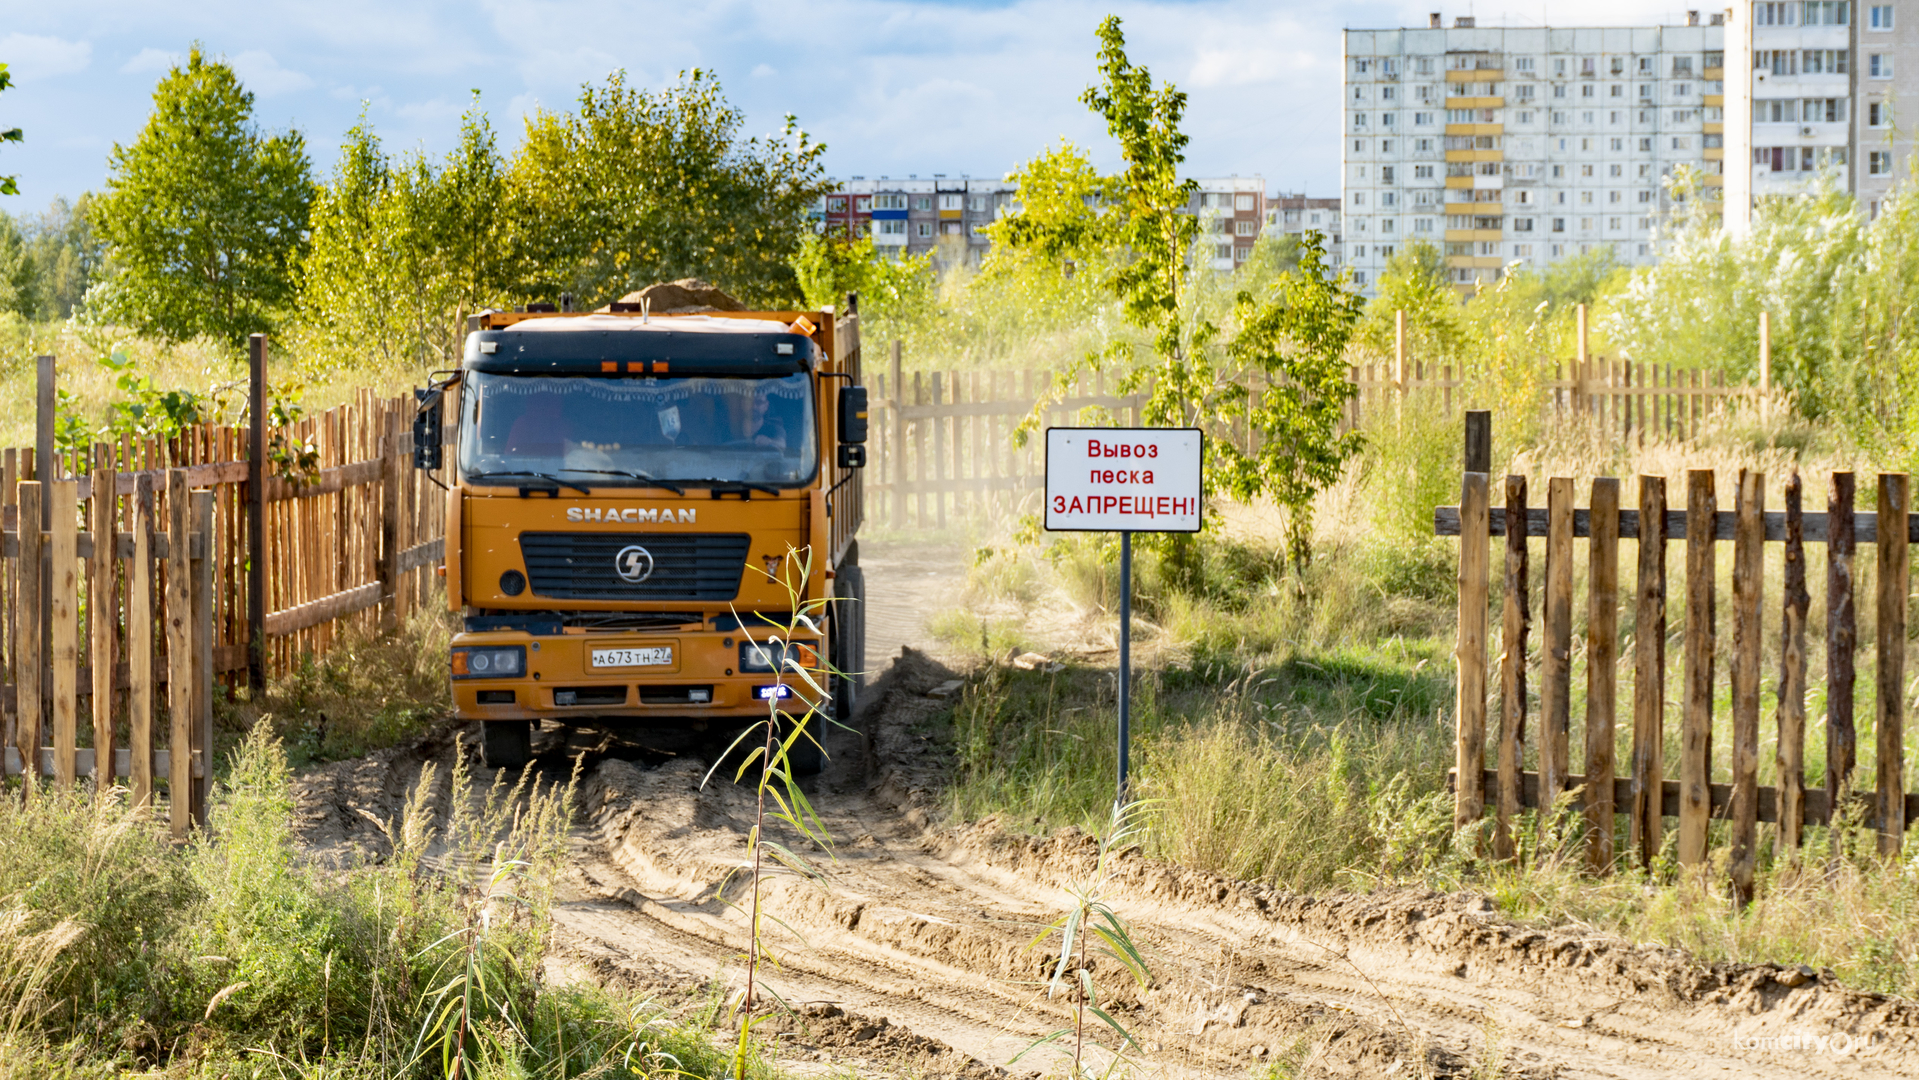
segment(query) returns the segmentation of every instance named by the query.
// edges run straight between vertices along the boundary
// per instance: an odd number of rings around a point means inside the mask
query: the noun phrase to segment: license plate
[[[591,650],[590,663],[593,668],[614,668],[652,666],[670,666],[673,662],[673,651],[670,646],[637,648],[595,648]]]

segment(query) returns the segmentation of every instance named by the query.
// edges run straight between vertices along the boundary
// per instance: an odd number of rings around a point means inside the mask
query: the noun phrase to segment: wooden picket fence
[[[1784,513],[1765,511],[1766,477],[1742,471],[1731,511],[1722,510],[1712,470],[1687,473],[1684,510],[1669,509],[1665,477],[1638,477],[1638,510],[1622,509],[1619,479],[1595,478],[1586,507],[1577,507],[1571,478],[1551,478],[1544,510],[1529,507],[1526,477],[1506,476],[1503,507],[1490,506],[1488,474],[1467,472],[1460,506],[1436,509],[1436,532],[1460,537],[1455,823],[1462,829],[1480,820],[1492,802],[1494,855],[1514,857],[1514,822],[1522,807],[1554,807],[1566,796],[1584,812],[1588,863],[1598,873],[1614,866],[1617,815],[1626,814],[1633,854],[1644,866],[1660,851],[1664,818],[1677,818],[1677,859],[1690,867],[1706,862],[1711,822],[1726,821],[1731,884],[1743,898],[1751,895],[1759,847],[1758,822],[1773,822],[1778,851],[1788,857],[1800,849],[1805,826],[1830,824],[1840,810],[1877,831],[1879,851],[1895,855],[1919,803],[1905,791],[1903,699],[1910,544],[1919,531],[1906,473],[1877,477],[1878,514],[1854,512],[1854,475],[1834,473],[1827,514],[1805,513],[1797,472],[1784,483]],[[1852,573],[1855,544],[1875,545],[1877,787],[1869,793],[1855,791],[1855,621]],[[1823,788],[1805,782],[1807,544],[1826,544],[1827,769]],[[1776,787],[1758,785],[1765,544],[1783,544],[1782,657],[1776,689]],[[1615,776],[1620,539],[1637,540],[1631,748],[1626,776]],[[1684,636],[1678,779],[1666,779],[1667,546],[1684,540]],[[1731,542],[1730,783],[1712,782],[1715,700],[1719,622],[1716,589],[1717,544]],[[1586,634],[1586,732],[1583,775],[1570,770],[1575,539],[1588,542],[1589,580]],[[1487,768],[1489,545],[1503,535],[1505,550],[1499,705],[1492,768]],[[1528,539],[1544,537],[1545,573],[1537,699],[1526,688],[1531,621]],[[1528,738],[1537,738],[1537,771],[1522,770]],[[1538,727],[1529,735],[1529,709],[1537,700]],[[1904,526],[1880,530],[1882,519]]]
[[[165,778],[175,834],[204,814],[215,685],[258,687],[332,647],[349,628],[396,624],[412,606],[429,602],[434,567],[441,563],[444,499],[428,478],[410,467],[412,400],[360,394],[354,402],[278,429],[265,426],[265,339],[254,339],[249,428],[195,425],[168,439],[125,439],[74,450],[53,449],[53,358],[41,357],[39,446],[0,452],[6,563],[0,578],[0,670],[7,772],[50,775],[63,786],[85,777],[127,776],[136,800],[150,799]],[[195,784],[174,783],[174,762],[190,760]]]
[[[1043,439],[1035,437],[1015,448],[1011,434],[1052,389],[1053,372],[1032,370],[903,372],[897,342],[889,369],[869,381],[873,421],[868,468],[864,479],[870,519],[894,529],[944,528],[971,515],[1013,512],[1045,485]],[[1695,436],[1704,422],[1751,388],[1726,386],[1717,373],[1682,372],[1597,359],[1556,365],[1553,378],[1542,379],[1548,409],[1590,417],[1625,438],[1654,433],[1681,439]],[[1367,417],[1417,396],[1423,409],[1435,403],[1450,416],[1465,385],[1452,366],[1409,362],[1353,365],[1349,375],[1358,392],[1348,405],[1346,429],[1363,428]],[[1152,385],[1121,397],[1106,374],[1081,372],[1069,392],[1046,406],[1045,424],[1063,426],[1087,422],[1086,410],[1102,411],[1109,421],[1122,426],[1135,424]],[[1243,450],[1255,450],[1258,441],[1237,430],[1229,436]],[[1257,404],[1261,387],[1250,388]]]

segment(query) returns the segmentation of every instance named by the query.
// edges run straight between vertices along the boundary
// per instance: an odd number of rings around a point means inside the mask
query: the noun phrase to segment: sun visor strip
[[[467,336],[464,370],[503,374],[579,374],[668,377],[694,375],[781,376],[812,371],[817,355],[815,344],[799,334],[731,335],[663,332],[651,333],[596,331],[532,334],[505,331],[478,331]]]

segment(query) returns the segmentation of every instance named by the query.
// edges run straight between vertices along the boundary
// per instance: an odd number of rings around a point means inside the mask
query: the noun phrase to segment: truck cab
[[[534,723],[617,720],[719,737],[775,715],[787,724],[811,710],[848,720],[864,664],[863,578],[857,564],[867,412],[860,380],[857,317],[831,312],[719,312],[661,316],[615,307],[599,313],[486,312],[471,319],[460,369],[420,393],[414,464],[430,470],[447,488],[445,575],[449,605],[463,619],[448,661],[456,719],[481,723],[485,761],[495,768],[526,763]],[[824,724],[814,722],[792,751],[795,771],[817,771]],[[816,679],[829,693],[816,694],[790,670],[789,658],[811,670],[827,665],[846,676]]]

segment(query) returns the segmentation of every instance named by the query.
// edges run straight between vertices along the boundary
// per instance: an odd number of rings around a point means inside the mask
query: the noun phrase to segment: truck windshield
[[[469,372],[465,382],[458,464],[466,477],[544,475],[569,483],[597,486],[644,486],[646,482],[800,484],[812,480],[818,463],[810,381],[804,373],[766,378],[530,376]]]

